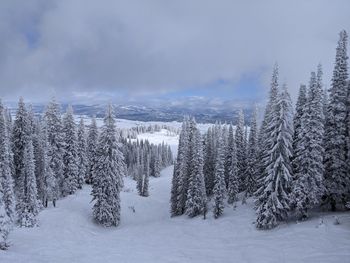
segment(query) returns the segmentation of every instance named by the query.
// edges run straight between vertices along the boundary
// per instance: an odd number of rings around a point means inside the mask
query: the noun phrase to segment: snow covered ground
[[[341,225],[333,225],[333,215],[321,215],[325,224],[319,226],[320,217],[316,217],[306,222],[298,224],[294,223],[284,224],[270,231],[258,231],[253,224],[255,217],[251,201],[246,205],[239,204],[235,210],[231,207],[226,207],[224,216],[215,220],[209,212],[207,220],[200,218],[189,219],[185,216],[174,218],[169,218],[169,202],[171,175],[173,167],[169,167],[162,171],[160,178],[150,178],[150,197],[141,197],[136,194],[134,181],[126,179],[125,191],[121,194],[122,202],[122,220],[120,226],[116,228],[104,228],[95,224],[91,217],[90,189],[89,185],[76,194],[59,201],[56,208],[49,208],[41,212],[39,218],[41,226],[30,229],[16,229],[11,235],[12,247],[7,251],[0,251],[0,263],[36,262],[34,263],[46,262],[155,262],[306,262],[349,262],[350,254],[350,213],[338,213]]]
[[[42,211],[39,216],[40,227],[32,228],[17,228],[9,235],[12,245],[8,251],[0,251],[0,263],[82,262],[86,263],[93,262],[148,262],[152,263],[161,262],[276,262],[350,262],[350,213],[318,214],[308,221],[297,224],[295,222],[285,223],[270,231],[257,231],[254,225],[255,215],[251,199],[246,205],[238,204],[236,208],[227,205],[223,217],[215,220],[209,211],[207,221],[199,217],[191,219],[185,216],[170,218],[169,207],[171,180],[173,167],[169,167],[161,172],[161,178],[150,178],[150,197],[141,197],[137,194],[135,182],[128,178],[125,179],[125,188],[121,195],[122,205],[122,222],[117,228],[104,228],[94,223],[92,217],[90,187],[86,186],[76,194],[59,201],[56,208],[51,207]],[[159,132],[138,135],[138,139],[147,139],[153,143],[167,142],[176,152],[178,137],[163,130]],[[334,215],[338,215],[341,225],[334,225]],[[319,224],[322,218],[324,224]]]
[[[174,157],[177,155],[177,150],[178,146],[179,136],[165,129],[160,129],[162,130],[158,132],[139,134],[136,139],[143,140],[147,140],[151,143],[156,145],[160,144],[164,142],[170,146]]]

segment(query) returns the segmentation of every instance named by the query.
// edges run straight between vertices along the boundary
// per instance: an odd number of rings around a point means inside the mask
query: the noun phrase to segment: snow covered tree
[[[220,136],[217,141],[217,155],[215,167],[215,172],[214,185],[213,192],[214,204],[213,209],[214,217],[217,218],[223,214],[224,210],[224,203],[226,192],[225,178],[224,171],[224,155],[223,140],[220,132]]]
[[[95,117],[93,117],[92,120],[91,124],[89,127],[88,135],[87,140],[87,168],[86,177],[85,179],[86,183],[90,184],[93,182],[91,182],[94,165],[96,162],[96,152],[98,140],[98,131]]]
[[[77,160],[78,162],[77,155],[77,142],[76,129],[73,114],[73,110],[71,106],[68,106],[67,110],[63,118],[63,135],[64,139],[63,162],[64,166],[63,171],[63,178],[64,176],[62,187],[62,195],[65,196],[75,193],[78,188],[78,169]]]
[[[32,227],[36,225],[37,221],[36,217],[39,211],[38,210],[37,191],[36,180],[34,171],[35,171],[34,155],[33,150],[32,140],[30,138],[26,145],[23,157],[24,164],[23,171],[19,178],[19,186],[20,192],[18,201],[17,206],[18,222],[20,226],[25,227]]]
[[[346,203],[347,189],[350,183],[350,178],[348,173],[349,165],[347,158],[348,151],[347,146],[347,122],[346,124],[347,114],[348,79],[347,64],[347,40],[348,36],[346,31],[341,31],[336,52],[336,57],[332,80],[329,97],[329,101],[327,109],[325,128],[325,152],[324,165],[325,171],[324,176],[327,193],[326,196],[327,200],[330,205],[332,210],[336,210],[337,207],[344,207],[345,203]]]
[[[189,121],[187,116],[183,120],[182,128],[180,133],[179,140],[178,152],[175,165],[174,166],[174,171],[172,180],[171,197],[171,216],[183,215],[184,211],[184,206],[182,206],[182,198],[185,190],[184,185],[184,181],[186,178],[187,169],[188,161],[188,152],[189,138],[188,131]]]
[[[239,181],[238,172],[237,161],[236,148],[234,142],[233,143],[232,152],[231,156],[232,160],[231,161],[231,166],[228,181],[227,193],[228,197],[228,202],[229,204],[233,204],[237,199],[237,196],[239,192]]]
[[[302,165],[302,160],[304,152],[305,152],[304,137],[306,130],[306,116],[307,94],[306,85],[300,85],[299,93],[296,105],[296,109],[293,121],[294,128],[293,141],[293,155],[292,160],[293,174],[295,178],[299,177],[303,168]]]
[[[215,149],[213,137],[213,131],[211,127],[210,127],[207,132],[205,136],[204,158],[204,167],[203,169],[205,182],[206,192],[207,196],[211,196],[213,192],[214,184],[214,180],[215,160]]]
[[[50,151],[48,151],[48,157],[50,161],[51,169],[54,175],[56,180],[55,180],[57,184],[56,189],[58,189],[58,194],[60,195],[62,194],[63,176],[63,167],[64,169],[63,157],[64,143],[62,131],[62,124],[61,120],[60,107],[54,98],[48,105],[44,116],[45,124],[45,128],[47,135]]]
[[[244,128],[245,123],[244,122],[244,115],[242,110],[240,110],[238,116],[238,120],[236,132],[235,137],[235,143],[237,159],[237,168],[239,180],[239,189],[242,191],[246,189],[245,181],[246,169],[246,154]]]
[[[140,171],[137,181],[137,189],[140,196],[144,196],[145,197],[149,196],[149,185],[150,167],[150,158],[148,154],[146,157],[145,163],[142,158],[141,164],[146,168],[141,170],[143,171],[141,173]]]
[[[246,189],[245,190],[245,195],[247,196],[251,196],[256,190],[256,184],[258,168],[257,166],[258,164],[257,156],[258,150],[258,142],[257,119],[257,108],[255,108],[251,121],[250,127],[250,131],[248,140],[247,153],[247,164],[245,182]]]
[[[119,225],[120,219],[120,192],[123,186],[123,176],[125,176],[125,170],[124,157],[119,149],[116,134],[115,122],[112,105],[109,105],[104,120],[104,124],[99,138],[98,145],[92,178],[92,194],[94,203],[93,208],[93,218],[100,224],[107,227]]]
[[[229,126],[228,132],[227,145],[225,151],[225,178],[226,188],[230,187],[229,186],[229,178],[231,173],[232,165],[232,160],[234,149],[234,142],[235,144],[234,138],[233,127],[231,123]]]
[[[296,171],[294,185],[293,183],[292,201],[295,205],[297,214],[302,218],[306,218],[308,210],[318,204],[324,192],[323,185],[323,132],[324,128],[322,87],[321,81],[316,79],[316,73],[311,72],[310,86],[307,98],[307,102],[304,106],[304,122],[301,127],[301,134],[296,134],[297,137],[300,137],[301,143],[300,143],[303,147],[302,151],[297,151],[299,154],[298,159],[300,165]]]
[[[0,99],[0,184],[2,195],[2,201],[4,210],[7,216],[11,223],[14,222],[15,216],[15,197],[13,187],[13,181],[11,172],[10,159],[11,158],[9,148],[9,135],[7,129],[7,123],[5,117],[5,110]],[[1,246],[1,240],[0,242],[0,248]],[[1,220],[5,220],[4,218]]]
[[[85,127],[83,118],[81,118],[80,121],[77,134],[77,164],[78,168],[77,185],[79,189],[81,189],[84,183],[84,181],[86,177],[87,168],[88,164],[87,158],[87,154],[86,149],[87,151],[86,140]]]
[[[14,169],[15,191],[16,195],[21,192],[22,189],[19,189],[19,177],[21,179],[24,168],[24,151],[27,144],[29,140],[29,134],[28,113],[24,103],[23,98],[20,98],[17,111],[16,116],[13,127],[12,140],[14,164]],[[20,195],[16,197],[20,200]]]
[[[259,189],[263,184],[265,176],[265,160],[269,154],[269,150],[268,143],[272,135],[272,130],[267,127],[272,123],[274,116],[274,108],[276,104],[278,97],[278,67],[277,63],[274,67],[272,76],[271,85],[269,93],[269,99],[265,109],[264,116],[259,132],[258,137],[258,169],[257,188]],[[259,196],[261,194],[258,192],[256,192],[255,196]]]
[[[264,158],[265,168],[265,175],[262,184],[258,190],[257,211],[257,216],[256,227],[260,229],[267,229],[275,227],[278,221],[286,219],[288,214],[290,201],[289,199],[292,177],[291,163],[293,126],[292,121],[292,109],[290,97],[285,86],[275,103],[271,105],[271,122],[267,122],[266,130],[272,136],[264,138],[268,139],[265,144],[267,148],[266,151],[269,154]]]
[[[189,182],[187,192],[187,198],[185,206],[185,212],[188,216],[193,217],[203,213],[206,206],[206,197],[204,181],[203,166],[203,153],[202,144],[203,146],[201,135],[198,129],[196,127],[193,134],[193,139],[191,142],[193,145],[193,153],[191,157],[191,162],[190,162],[192,166],[191,173],[189,176]]]
[[[11,220],[8,216],[6,210],[5,203],[3,199],[3,191],[1,183],[0,186],[0,250],[6,250],[9,246],[8,242],[7,244],[7,239],[11,229],[11,224],[12,224]]]

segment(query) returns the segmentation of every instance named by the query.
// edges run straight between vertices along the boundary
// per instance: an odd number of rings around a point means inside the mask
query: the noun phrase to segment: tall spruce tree
[[[303,150],[297,149],[298,154],[299,166],[295,175],[295,181],[293,188],[292,198],[295,205],[297,214],[302,218],[306,218],[308,215],[308,210],[318,204],[324,192],[323,183],[323,156],[324,152],[323,147],[323,134],[324,126],[322,95],[322,86],[320,78],[316,79],[316,75],[313,71],[311,74],[310,85],[306,104],[304,106],[304,120],[302,124],[301,134],[297,135],[301,140],[300,144],[303,146]]]
[[[123,178],[125,174],[125,169],[124,158],[118,146],[116,135],[116,131],[114,115],[112,105],[109,105],[104,119],[104,123],[98,143],[97,156],[92,175],[92,194],[94,203],[93,208],[93,218],[100,224],[107,227],[112,226],[117,226],[120,222],[120,212],[121,208],[120,203],[120,192],[123,186]]]
[[[291,161],[292,149],[292,137],[293,133],[292,114],[292,107],[290,98],[285,85],[283,89],[271,109],[271,122],[267,123],[266,131],[271,135],[265,144],[268,155],[264,158],[265,172],[265,176],[262,184],[258,192],[259,193],[257,205],[257,218],[256,227],[260,229],[267,229],[275,227],[278,221],[286,219],[288,214],[290,202],[289,196],[290,192],[292,177]]]
[[[55,187],[59,196],[62,195],[63,177],[63,173],[64,165],[63,160],[64,142],[63,138],[61,116],[60,109],[59,105],[54,98],[50,101],[45,112],[44,118],[45,122],[45,128],[47,135],[48,142],[49,146],[48,157],[50,161],[51,169],[54,175],[56,180],[57,186]]]
[[[11,168],[10,159],[11,157],[9,149],[9,135],[7,129],[7,123],[5,117],[5,110],[0,99],[0,184],[2,195],[4,210],[10,222],[14,222],[15,216],[15,199],[13,187],[13,180],[11,172]],[[6,220],[4,214],[2,220]]]
[[[222,132],[219,132],[219,136],[217,142],[217,155],[215,167],[215,173],[214,184],[213,193],[214,203],[213,208],[214,218],[218,218],[219,217],[223,214],[224,210],[224,203],[226,192],[225,180],[224,173],[224,152],[223,139],[221,133]]]
[[[24,153],[26,145],[29,140],[29,133],[28,114],[23,98],[20,98],[13,127],[12,138],[13,153],[14,163],[14,173],[15,187],[15,191],[18,200],[22,199],[19,195],[23,190],[18,188],[21,186],[19,185],[20,179],[24,170]]]
[[[36,226],[37,222],[36,217],[39,211],[37,196],[37,190],[35,172],[35,162],[32,141],[30,138],[26,144],[24,153],[23,158],[24,164],[23,171],[19,178],[19,187],[20,191],[17,207],[18,222],[20,226],[25,227],[31,227]]]
[[[231,172],[232,166],[232,160],[234,149],[234,142],[235,144],[234,138],[233,127],[231,123],[229,126],[228,132],[227,145],[225,151],[225,178],[226,188],[230,187],[229,186],[229,180]]]
[[[75,193],[79,186],[78,183],[78,169],[77,160],[78,162],[77,155],[78,155],[77,150],[77,140],[76,129],[73,114],[73,108],[69,105],[63,119],[63,135],[64,139],[63,156],[63,165],[64,163],[63,174],[62,195],[65,196]]]
[[[258,166],[257,153],[258,155],[258,141],[257,118],[257,108],[255,108],[251,121],[248,141],[247,152],[247,165],[245,179],[245,184],[246,188],[245,193],[246,196],[252,196],[253,194],[256,190]]]
[[[305,85],[301,85],[299,91],[298,99],[297,100],[295,113],[293,121],[294,128],[293,141],[293,155],[292,160],[293,174],[295,178],[299,177],[302,172],[303,166],[302,168],[303,155],[305,151],[305,147],[304,142],[305,142],[304,137],[306,129],[306,119],[307,91]]]
[[[213,137],[213,130],[210,126],[205,136],[204,161],[205,160],[203,169],[205,182],[206,192],[207,196],[211,196],[213,192],[214,182],[215,159],[215,149]]]
[[[233,204],[236,200],[237,202],[237,196],[239,192],[239,181],[238,172],[237,159],[235,143],[233,141],[232,153],[231,158],[232,158],[231,162],[231,166],[228,181],[228,185],[227,189],[228,201],[229,204]]]
[[[244,125],[245,125],[244,120],[244,115],[242,110],[240,110],[238,116],[238,120],[236,132],[235,137],[236,152],[237,158],[237,170],[239,178],[239,190],[242,191],[246,189],[245,181],[246,169],[246,149]]]
[[[203,146],[201,135],[198,129],[194,126],[193,140],[189,143],[193,144],[193,153],[191,157],[191,162],[192,167],[191,172],[189,176],[189,182],[187,192],[187,197],[185,205],[185,212],[188,216],[193,217],[198,215],[204,212],[206,205],[206,197],[204,181],[203,166],[203,153],[202,144]]]
[[[325,171],[324,175],[325,179],[325,184],[327,192],[326,196],[327,200],[330,205],[332,210],[336,210],[337,207],[344,207],[346,200],[348,187],[350,183],[350,178],[348,173],[349,165],[347,158],[347,125],[346,121],[347,115],[348,78],[347,51],[348,36],[346,31],[341,31],[336,52],[336,57],[329,97],[329,101],[327,109],[325,128],[325,152],[324,165]]]
[[[98,130],[95,117],[93,117],[90,125],[89,128],[87,140],[87,168],[86,177],[85,179],[86,183],[91,184],[93,168],[95,163],[96,163],[96,152],[98,140]]]
[[[81,118],[79,124],[77,135],[77,164],[78,168],[77,185],[79,189],[81,189],[84,183],[86,176],[88,163],[87,158],[87,151],[86,140],[85,127],[83,118]]]
[[[278,66],[279,65],[275,64],[273,71],[270,90],[269,93],[269,98],[266,106],[262,123],[259,131],[258,138],[258,169],[259,173],[257,180],[257,191],[254,196],[258,196],[261,194],[259,190],[264,183],[265,173],[265,160],[269,154],[268,142],[272,135],[272,131],[269,127],[273,120],[275,112],[274,113],[274,108],[277,102],[278,96]]]

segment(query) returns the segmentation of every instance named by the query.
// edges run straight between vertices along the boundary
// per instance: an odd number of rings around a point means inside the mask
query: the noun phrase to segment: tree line
[[[226,202],[231,205],[241,197],[243,204],[248,197],[254,198],[257,217],[255,225],[259,229],[269,229],[277,226],[279,222],[294,217],[303,220],[309,216],[310,210],[322,206],[332,210],[349,208],[350,194],[350,84],[348,77],[347,32],[341,31],[336,52],[336,58],[330,90],[324,89],[322,81],[322,69],[320,64],[315,72],[311,72],[310,80],[308,86],[301,84],[294,114],[294,110],[286,84],[280,85],[278,79],[278,66],[275,65],[272,76],[270,91],[262,122],[258,127],[256,109],[248,128],[245,124],[243,111],[239,112],[237,126],[216,124],[201,136],[194,118],[185,117],[180,134],[179,148],[173,174],[171,194],[171,216],[186,214],[191,217],[207,213],[209,200],[211,199],[213,215],[217,218],[223,214]]]
[[[154,145],[146,141],[132,143],[126,139],[120,137],[120,130],[116,129],[113,107],[109,105],[106,112],[103,126],[99,129],[93,117],[87,131],[82,117],[77,125],[74,119],[73,109],[69,105],[62,117],[60,106],[54,99],[49,103],[43,115],[35,115],[31,107],[26,106],[22,98],[20,97],[14,122],[9,110],[5,108],[0,100],[0,249],[6,249],[8,245],[6,240],[14,224],[23,227],[32,227],[38,225],[37,216],[40,210],[51,204],[55,206],[58,199],[74,194],[85,182],[92,185],[93,215],[96,222],[105,226],[118,226],[120,219],[120,192],[123,186],[123,177],[132,172],[134,179],[144,178],[148,168],[151,172],[146,175],[159,176],[161,168],[172,163],[172,156],[169,146],[165,144]],[[140,169],[142,163],[145,169]]]

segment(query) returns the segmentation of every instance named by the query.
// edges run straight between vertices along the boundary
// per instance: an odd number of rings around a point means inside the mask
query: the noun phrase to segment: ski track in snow
[[[350,213],[319,213],[309,220],[298,224],[294,222],[284,223],[274,229],[267,231],[257,231],[254,224],[255,218],[252,199],[245,206],[238,203],[235,209],[231,206],[227,206],[223,216],[216,220],[209,211],[206,221],[199,217],[191,219],[186,216],[170,218],[170,191],[173,166],[162,170],[160,178],[150,178],[150,197],[141,197],[137,194],[135,182],[125,177],[125,186],[121,196],[122,203],[121,224],[116,228],[105,228],[95,224],[92,218],[91,187],[87,186],[73,195],[58,201],[56,208],[51,207],[42,211],[39,216],[39,227],[31,228],[15,228],[10,235],[11,246],[8,251],[0,251],[0,263],[14,263],[97,262],[148,262],[152,263],[161,262],[277,262],[318,262],[323,263],[350,262]],[[160,143],[164,140],[175,150],[177,137],[169,137],[163,131],[153,134],[140,135],[139,138],[146,138],[155,143]],[[334,225],[334,214],[339,217],[341,225]],[[324,224],[319,225],[320,217],[324,219]]]

